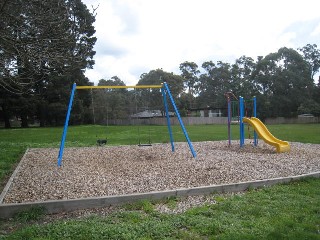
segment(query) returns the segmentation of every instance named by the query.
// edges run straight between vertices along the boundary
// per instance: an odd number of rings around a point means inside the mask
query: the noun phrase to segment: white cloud
[[[311,36],[315,36],[320,35],[320,22],[311,34]]]
[[[294,30],[286,31],[289,26],[297,22],[303,22],[318,18],[318,11],[320,4],[319,0],[307,0],[303,2],[296,0],[271,0],[267,1],[245,0],[241,1],[235,0],[216,1],[212,0],[118,0],[83,0],[87,5],[100,3],[97,14],[97,19],[95,25],[97,31],[96,35],[98,39],[95,49],[97,53],[95,57],[96,63],[93,70],[85,72],[90,80],[96,82],[102,78],[108,79],[115,75],[128,84],[136,84],[141,74],[157,68],[162,68],[166,71],[178,73],[179,64],[185,61],[194,61],[200,65],[207,60],[220,60],[224,61],[237,58],[243,55],[255,58],[260,55],[264,55],[276,51],[281,47],[303,47],[294,45],[294,40],[301,37]],[[308,36],[303,36],[305,44],[309,43]],[[312,34],[318,34],[320,26]]]

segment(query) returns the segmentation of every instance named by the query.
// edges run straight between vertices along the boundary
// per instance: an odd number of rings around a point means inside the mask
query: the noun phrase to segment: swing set
[[[128,88],[139,89],[137,88],[146,89],[161,89],[167,124],[171,145],[173,153],[175,149],[174,143],[170,121],[168,106],[168,102],[167,97],[171,103],[183,132],[185,137],[187,141],[191,152],[194,158],[196,157],[196,153],[191,142],[182,120],[167,83],[164,82],[160,85],[146,85],[124,86],[77,86],[75,82],[72,87],[72,88],[67,112],[63,131],[61,140],[59,153],[57,163],[58,167],[62,165],[62,161],[65,143],[71,111],[75,93],[76,90],[101,89],[123,89]],[[144,145],[140,144],[140,140],[139,139],[139,143],[142,147]],[[149,141],[148,146],[151,144]]]

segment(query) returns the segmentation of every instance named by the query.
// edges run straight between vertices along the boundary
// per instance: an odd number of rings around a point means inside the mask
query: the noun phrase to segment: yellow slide
[[[244,117],[243,120],[244,123],[247,123],[251,125],[254,129],[260,138],[264,140],[267,143],[271,145],[276,147],[276,151],[279,153],[284,152],[289,152],[290,150],[290,146],[288,142],[280,140],[275,137],[271,134],[267,128],[259,119],[254,117],[248,118]]]

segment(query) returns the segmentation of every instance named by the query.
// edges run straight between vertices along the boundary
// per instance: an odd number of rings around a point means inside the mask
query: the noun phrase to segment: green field
[[[147,202],[137,209],[113,214],[107,217],[97,216],[38,225],[42,215],[32,212],[8,221],[0,221],[0,238],[11,232],[7,239],[56,239],[60,238],[81,239],[176,239],[230,239],[320,239],[320,203],[319,180],[315,179],[286,185],[277,186],[263,190],[253,191],[241,196],[226,197],[217,195],[218,204],[192,209],[185,213],[174,215],[160,214],[153,209],[153,203]],[[150,140],[154,143],[164,143],[169,142],[167,126],[91,126],[77,126],[69,128],[65,147],[78,146],[91,146],[96,145],[96,139],[108,138],[109,145],[138,144],[139,138],[142,143]],[[20,158],[27,148],[42,147],[57,147],[57,156],[62,132],[62,127],[56,128],[0,129],[0,179],[2,188]],[[320,144],[320,124],[289,124],[285,125],[268,125],[269,130],[281,140]],[[204,141],[227,140],[227,127],[223,125],[199,125],[186,127],[192,141]],[[186,141],[179,126],[173,126],[174,141]],[[232,128],[233,139],[239,139],[238,128],[235,124]]]

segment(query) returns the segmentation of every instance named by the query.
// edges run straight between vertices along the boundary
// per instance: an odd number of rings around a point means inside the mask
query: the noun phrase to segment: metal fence
[[[267,118],[265,121],[266,124],[296,124],[313,123],[320,123],[320,117],[302,117],[290,118],[279,117],[275,118]]]
[[[167,125],[166,118],[151,118],[149,119],[113,119],[115,120],[110,119],[106,122],[100,123],[106,125]],[[294,124],[315,123],[320,123],[320,117],[305,117],[290,118],[278,117],[276,118],[268,118],[264,120],[264,124]],[[182,117],[182,120],[185,125],[200,125],[221,124],[227,124],[227,117]],[[175,117],[170,117],[171,125],[179,125],[178,119]]]

